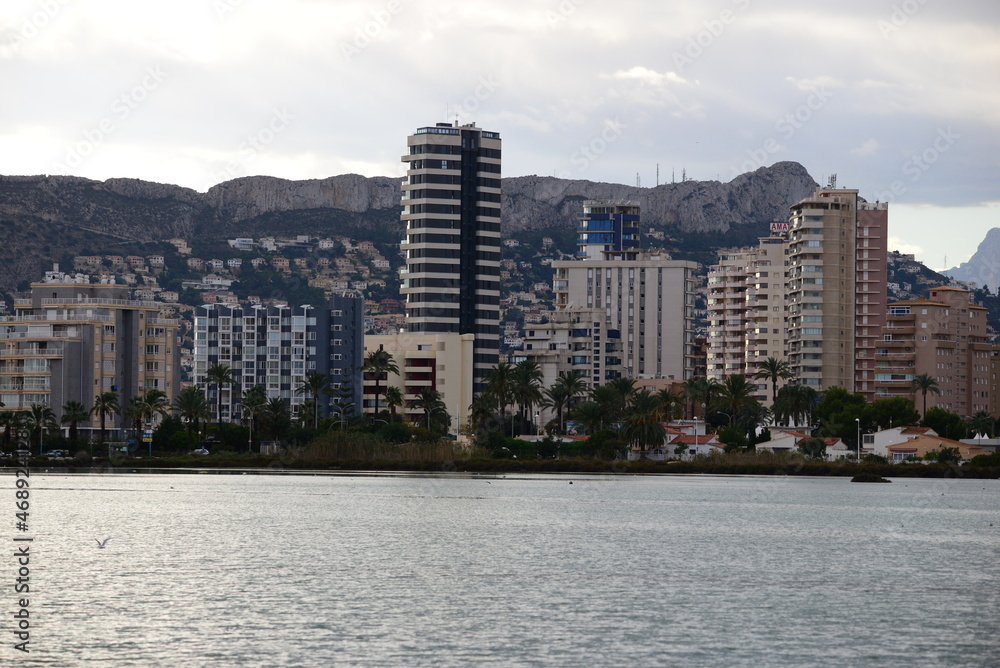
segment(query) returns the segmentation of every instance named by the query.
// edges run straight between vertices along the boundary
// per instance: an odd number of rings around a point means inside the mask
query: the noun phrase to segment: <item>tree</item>
[[[669,421],[678,417],[678,410],[683,411],[684,403],[683,395],[673,391],[671,387],[666,387],[657,392],[657,397],[660,403],[663,419]]]
[[[575,411],[576,420],[579,416],[582,409],[589,404],[593,404],[597,407],[600,417],[600,429],[606,424],[610,426],[620,422],[624,417],[625,410],[627,406],[627,399],[618,388],[610,384],[606,384],[592,389],[590,393],[591,401],[579,405]]]
[[[743,374],[734,374],[726,377],[724,382],[714,402],[717,410],[725,409],[729,416],[730,427],[734,424],[739,413],[753,404],[758,404],[757,400],[753,397],[754,387]]]
[[[561,434],[564,430],[564,414],[568,406],[569,396],[565,387],[561,385],[553,385],[552,387],[543,390],[543,399],[540,405],[542,408],[555,410],[556,414],[556,428]]]
[[[278,397],[273,397],[265,405],[261,412],[261,430],[271,436],[270,440],[277,441],[280,435],[286,431],[291,425],[291,421],[288,406],[284,400]]]
[[[100,420],[100,440],[99,442],[102,448],[105,442],[106,428],[106,418],[122,413],[117,394],[110,391],[106,391],[96,396],[93,405],[90,410],[90,414],[98,416]]]
[[[192,434],[199,432],[200,421],[204,419],[210,419],[210,412],[207,400],[201,390],[195,386],[189,386],[180,392],[175,398],[173,408],[186,423],[189,447],[192,445]]]
[[[385,397],[385,401],[390,410],[391,418],[393,422],[396,420],[396,408],[404,406],[404,398],[402,392],[398,386],[390,386],[386,388]]]
[[[568,407],[571,408],[575,405],[577,397],[581,396],[586,390],[586,384],[582,372],[575,370],[568,372],[561,372],[554,383],[565,388],[568,400]]]
[[[410,402],[410,408],[421,410],[424,414],[425,424],[428,431],[432,433],[438,432],[446,434],[450,426],[450,417],[438,391],[424,387],[415,399]]]
[[[970,417],[970,428],[974,435],[985,434],[988,438],[992,437],[996,422],[988,411],[980,410]]]
[[[899,426],[916,426],[920,420],[920,415],[915,408],[912,400],[907,397],[893,397],[876,400],[865,407],[862,420],[872,427],[876,426],[883,429],[889,429]]]
[[[801,441],[798,446],[798,451],[808,458],[817,459],[824,459],[826,456],[826,442],[821,438],[809,438]]]
[[[10,447],[13,437],[21,427],[23,420],[23,413],[8,410],[0,412],[0,426],[3,426],[3,446],[5,450]]]
[[[774,357],[768,357],[765,361],[760,364],[753,378],[770,381],[772,388],[772,403],[777,400],[777,384],[779,380],[785,379],[789,379],[793,377],[790,366],[787,361],[778,359]]]
[[[90,416],[90,412],[83,403],[75,400],[70,400],[65,403],[62,408],[61,424],[69,424],[69,439],[71,443],[76,444],[78,440],[78,424],[88,420]]]
[[[240,402],[243,420],[248,420],[250,433],[248,440],[248,451],[252,451],[253,435],[254,427],[257,421],[257,417],[267,401],[266,391],[264,387],[260,385],[255,385],[244,392]]]
[[[587,434],[593,434],[600,430],[607,415],[606,411],[597,401],[589,401],[578,405],[574,411],[573,416],[576,421],[582,423]]]
[[[683,386],[684,395],[691,408],[690,415],[693,420],[697,414],[697,406],[707,407],[711,406],[721,387],[717,381],[708,379],[704,377],[693,377],[684,381]]]
[[[812,411],[818,395],[815,389],[802,385],[786,385],[779,390],[773,408],[773,412],[776,420],[786,423],[793,422],[798,425],[811,423]]]
[[[651,446],[662,445],[665,439],[666,431],[659,419],[660,407],[657,397],[648,390],[643,389],[635,394],[629,408],[629,413],[621,432],[623,437],[628,443],[636,445],[643,451],[648,450]]]
[[[30,405],[30,411],[26,414],[25,419],[26,426],[30,429],[33,438],[37,436],[37,441],[39,448],[39,456],[42,452],[42,440],[45,431],[58,428],[54,413],[50,407],[43,404],[33,404]]]
[[[366,372],[374,375],[375,385],[375,404],[373,414],[377,415],[380,411],[381,381],[390,373],[399,374],[399,369],[391,354],[380,347],[378,350],[370,351],[367,355],[362,369]]]
[[[531,417],[531,411],[534,405],[538,404],[543,400],[542,389],[542,380],[543,376],[540,366],[533,360],[524,360],[513,366],[512,381],[515,395],[519,406],[522,425],[533,424]]]
[[[923,402],[923,415],[926,416],[927,412],[927,393],[931,392],[940,396],[941,391],[936,379],[927,373],[923,373],[915,376],[912,381],[910,391],[915,394],[919,392],[922,394]]]
[[[927,412],[924,418],[921,422],[921,426],[932,428],[939,436],[954,440],[960,440],[967,437],[968,429],[968,425],[962,417],[956,413],[947,410],[938,406],[932,406]]]
[[[514,399],[515,391],[513,368],[510,364],[502,362],[486,371],[483,376],[484,388],[483,393],[497,408],[502,424],[505,418],[506,408]],[[511,437],[513,437],[513,420],[511,426]]]
[[[296,394],[309,394],[312,398],[313,428],[318,428],[318,408],[320,395],[328,393],[330,389],[330,384],[326,375],[317,371],[310,371],[306,375],[302,383],[296,390]]]
[[[220,363],[214,363],[208,367],[205,377],[205,381],[206,385],[214,384],[216,387],[216,416],[217,424],[221,426],[222,418],[221,414],[222,394],[222,385],[230,385],[234,383],[232,368],[228,364]]]

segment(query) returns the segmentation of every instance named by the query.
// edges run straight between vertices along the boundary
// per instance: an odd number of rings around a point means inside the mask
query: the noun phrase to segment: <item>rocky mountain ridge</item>
[[[975,254],[968,261],[941,273],[957,280],[971,282],[987,289],[1000,290],[1000,228],[993,228],[986,235],[984,239],[979,245]]]
[[[219,184],[202,193],[180,186],[123,178],[100,181],[70,176],[0,176],[0,230],[6,242],[0,247],[0,290],[9,290],[23,280],[36,280],[53,261],[88,247],[98,254],[103,247],[122,242],[150,242],[176,237],[192,239],[222,239],[238,236],[283,236],[308,234],[399,237],[403,229],[399,220],[401,179],[350,174],[320,179],[294,181],[266,176],[243,177]],[[584,199],[637,200],[643,208],[643,224],[686,233],[715,233],[752,225],[754,233],[764,232],[768,222],[787,219],[788,207],[811,192],[817,185],[800,163],[783,162],[736,177],[726,184],[716,181],[687,181],[646,188],[607,183],[534,176],[510,177],[502,179],[502,231],[507,236],[530,230],[573,230]]]

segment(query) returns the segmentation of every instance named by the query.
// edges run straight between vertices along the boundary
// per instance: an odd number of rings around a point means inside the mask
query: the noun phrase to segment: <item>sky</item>
[[[683,178],[728,181],[738,174],[785,160],[801,162],[821,185],[836,173],[838,186],[859,189],[863,198],[890,202],[890,244],[939,270],[969,259],[988,230],[1000,224],[1000,3],[989,0],[843,0],[837,3],[794,0],[721,0],[683,3],[642,0],[395,0],[368,2],[328,0],[5,0],[0,7],[0,80],[5,83],[0,113],[0,174],[68,174],[97,179],[128,177],[181,185],[203,192],[216,183],[251,174],[306,180],[347,173],[401,176],[405,137],[419,127],[445,121],[471,122],[502,134],[505,177],[535,174],[650,186]]]

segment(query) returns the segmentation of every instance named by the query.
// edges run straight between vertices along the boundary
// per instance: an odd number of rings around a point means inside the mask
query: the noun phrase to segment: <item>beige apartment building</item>
[[[969,290],[949,287],[931,288],[928,298],[896,302],[888,306],[887,321],[875,353],[875,385],[877,398],[902,396],[912,398],[920,411],[923,406],[923,395],[911,393],[911,385],[915,375],[928,374],[937,380],[940,394],[928,392],[927,407],[939,406],[962,416],[971,416],[979,410],[992,410],[993,363],[994,345],[987,342],[986,309],[971,302]]]
[[[787,241],[782,235],[761,238],[758,246],[720,254],[720,262],[708,271],[708,300],[709,322],[706,372],[707,378],[722,381],[727,375],[740,374],[751,376],[757,372],[761,363],[770,357],[785,360],[785,313],[786,305],[785,272]],[[768,405],[772,399],[768,382],[758,382],[756,398]]]
[[[888,270],[887,266],[888,246],[888,203],[869,203],[861,201],[858,205],[855,284],[856,288],[855,311],[856,326],[855,343],[855,391],[864,394],[868,401],[876,399],[875,370],[874,357],[882,329],[886,322]]]
[[[623,350],[623,375],[635,378],[666,378],[680,381],[692,377],[694,361],[694,272],[698,265],[694,262],[672,260],[665,251],[648,250],[605,254],[603,259],[589,259],[582,261],[554,261],[551,265],[554,271],[553,285],[556,309],[573,307],[597,309],[603,311],[602,327],[620,331]]]
[[[788,361],[792,372],[799,383],[821,390],[837,386],[853,392],[855,387],[855,308],[857,217],[857,190],[849,189],[818,188],[814,193],[791,207],[787,280],[788,314]]]
[[[423,414],[420,410],[409,408],[409,402],[416,399],[422,390],[426,388],[438,391],[451,419],[450,433],[458,434],[461,426],[468,423],[469,408],[473,400],[473,374],[475,335],[450,333],[436,334],[403,333],[364,336],[365,357],[371,351],[382,349],[392,355],[400,374],[388,374],[388,378],[380,383],[379,389],[383,394],[387,385],[398,387],[403,392],[404,405],[402,411],[406,419],[412,421]],[[375,405],[376,381],[373,374],[364,373],[364,414],[371,415],[376,414]],[[379,396],[379,410],[385,410],[384,398]]]
[[[610,380],[622,376],[622,348],[620,331],[605,326],[605,312],[601,309],[571,308],[553,310],[547,323],[526,325],[523,350],[511,353],[511,363],[516,363],[526,360],[536,361],[542,373],[542,385],[546,388],[552,387],[560,373],[579,372],[588,390],[606,383]],[[544,425],[554,416],[554,412],[536,407],[539,417],[535,424]]]
[[[130,300],[128,287],[111,284],[78,282],[57,271],[47,272],[45,281],[31,284],[31,298],[15,299],[15,315],[0,318],[0,398],[6,410],[27,411],[34,404],[49,406],[59,421],[67,401],[78,401],[90,409],[97,394],[115,392],[123,409],[131,398],[149,389],[162,390],[171,402],[179,388],[179,352],[177,344],[177,320],[159,317],[160,303]],[[121,417],[107,420],[110,429],[121,424]],[[100,428],[96,417],[89,427]]]

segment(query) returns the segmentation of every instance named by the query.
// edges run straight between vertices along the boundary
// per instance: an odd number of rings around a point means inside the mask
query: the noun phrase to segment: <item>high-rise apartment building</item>
[[[607,252],[633,251],[638,248],[640,217],[640,208],[638,203],[629,201],[606,201],[588,200],[583,202],[583,212],[578,215],[580,222],[578,229],[578,246],[577,257],[581,259],[603,259]]]
[[[153,389],[163,391],[170,402],[178,390],[180,368],[176,319],[160,317],[161,303],[129,299],[129,287],[103,283],[92,284],[84,275],[72,278],[56,270],[47,273],[44,282],[31,283],[31,298],[14,300],[15,315],[0,318],[0,398],[6,410],[27,411],[32,404],[49,406],[59,420],[68,401],[78,401],[88,408],[93,406],[95,396],[114,391],[122,408],[133,397]],[[88,426],[97,429],[100,421],[95,417]],[[118,418],[112,418],[107,424],[113,429]]]
[[[939,406],[962,416],[970,416],[979,411],[990,411],[992,407],[993,361],[994,346],[987,342],[986,309],[971,302],[969,290],[947,287],[938,287],[930,290],[928,298],[896,302],[888,306],[887,321],[876,349],[874,382],[876,399],[900,396],[912,398],[920,411],[923,406],[923,395],[912,393],[911,384],[916,375],[927,374],[936,379],[940,393],[927,392],[927,407]]]
[[[553,284],[556,309],[575,307],[604,310],[603,327],[619,331],[623,349],[623,373],[626,377],[645,378],[667,378],[681,381],[691,376],[693,370],[694,300],[694,272],[698,265],[694,262],[672,260],[665,251],[635,251],[626,253],[607,253],[603,259],[589,259],[581,261],[555,261],[551,263],[555,274]]]
[[[606,313],[604,309],[568,307],[552,311],[548,323],[526,324],[523,350],[511,354],[511,363],[527,360],[537,362],[542,372],[542,386],[551,387],[561,373],[580,372],[587,388],[592,389],[622,375],[622,348],[620,331],[606,326]]]
[[[706,376],[721,381],[728,375],[741,374],[752,377],[769,356],[784,361],[786,353],[786,308],[785,271],[787,240],[780,235],[761,238],[758,246],[720,253],[719,263],[710,268],[708,274],[708,300],[709,322]],[[764,403],[771,402],[771,388],[767,382],[758,382],[757,398]]]
[[[836,386],[853,392],[855,387],[855,330],[857,211],[858,191],[850,189],[818,188],[812,195],[791,206],[787,279],[788,317],[788,363],[797,382],[821,390]]]
[[[286,400],[294,415],[311,396],[299,390],[309,372],[316,371],[325,375],[334,390],[350,391],[350,397],[343,397],[349,413],[360,413],[362,394],[361,367],[363,363],[363,299],[349,294],[332,296],[324,306],[248,306],[209,304],[196,309],[194,321],[194,379],[197,384],[206,386],[210,407],[214,414],[221,391],[221,415],[215,418],[227,423],[241,419],[241,400],[243,392],[257,385],[264,387],[268,397]],[[235,383],[218,388],[206,382],[206,373],[213,364],[224,364],[230,366]],[[339,410],[340,396],[334,394],[321,400],[318,410],[323,417]]]
[[[499,134],[481,129],[472,124],[460,125],[456,122],[420,128],[407,139],[408,153],[401,158],[408,168],[402,187],[402,219],[406,226],[406,236],[401,247],[406,253],[406,266],[401,273],[401,292],[406,298],[406,328],[408,332],[422,334],[475,334],[473,362],[473,386],[476,393],[480,392],[483,373],[497,364],[499,357],[500,215],[501,138]]]
[[[855,350],[855,390],[865,395],[870,402],[876,398],[875,372],[874,356],[886,315],[888,278],[887,260],[888,252],[888,204],[859,201],[857,215],[856,269],[855,280],[856,291],[855,308],[856,329]]]

